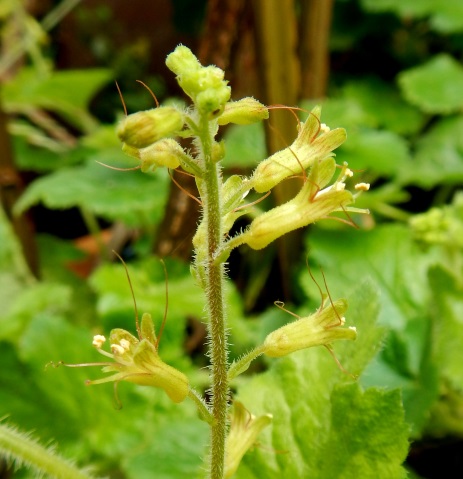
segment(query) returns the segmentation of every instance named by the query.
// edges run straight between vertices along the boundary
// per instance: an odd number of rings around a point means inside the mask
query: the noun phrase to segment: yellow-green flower
[[[227,479],[231,477],[237,470],[243,456],[256,442],[258,436],[262,430],[272,422],[272,415],[268,414],[257,417],[251,414],[240,401],[235,401],[231,418],[231,423],[229,432],[226,441],[225,471],[223,476]]]
[[[357,336],[356,327],[345,327],[345,319],[343,315],[347,309],[347,301],[344,299],[339,299],[325,307],[323,303],[319,310],[315,313],[309,316],[301,318],[285,325],[269,334],[266,338],[263,345],[263,353],[271,357],[281,357],[302,349],[320,345],[328,346],[331,342],[344,339],[355,340]]]
[[[111,353],[101,349],[106,340],[105,336],[97,335],[93,338],[93,344],[99,353],[113,360],[112,362],[82,364],[73,366],[103,366],[102,371],[106,373],[115,373],[110,376],[95,380],[88,380],[87,384],[92,385],[113,382],[126,381],[140,385],[158,387],[164,390],[171,400],[176,403],[182,402],[187,396],[189,392],[189,385],[187,377],[176,369],[163,362],[159,356],[157,349],[157,341],[151,316],[146,313],[142,316],[141,327],[141,338],[138,339],[130,333],[122,329],[113,329],[109,338]]]

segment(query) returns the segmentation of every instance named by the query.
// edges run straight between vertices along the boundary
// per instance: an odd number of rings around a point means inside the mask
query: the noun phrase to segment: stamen
[[[103,335],[95,335],[93,338],[93,340],[92,345],[98,349],[101,349],[102,345],[105,343],[106,339]]]
[[[359,183],[354,186],[355,190],[360,191],[368,191],[370,188],[370,184],[368,183]]]
[[[125,354],[126,350],[121,345],[117,344],[111,344],[111,351],[112,351],[114,355],[121,355]]]

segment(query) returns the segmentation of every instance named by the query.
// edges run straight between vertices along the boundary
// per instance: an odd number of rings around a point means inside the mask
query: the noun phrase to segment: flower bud
[[[192,53],[187,47],[180,45],[167,57],[166,62],[167,67],[177,74],[177,80],[180,86],[184,91],[193,101],[200,114],[206,116],[210,119],[215,118],[221,114],[230,98],[231,90],[224,78],[224,71],[215,66],[211,66],[203,67]]]
[[[269,113],[267,107],[251,97],[247,97],[237,101],[233,101],[226,103],[224,111],[218,119],[218,124],[221,125],[232,123],[240,125],[247,125],[269,118]]]
[[[215,164],[216,163],[222,160],[225,156],[225,143],[223,140],[219,142],[214,141],[212,144],[212,160]]]
[[[180,75],[185,73],[191,71],[199,70],[202,66],[196,57],[189,48],[183,45],[178,45],[173,52],[168,55],[166,59],[166,64],[169,69],[177,75]]]
[[[140,149],[148,146],[165,137],[174,136],[179,133],[183,126],[184,122],[183,115],[175,107],[161,107],[132,114],[126,117],[119,125],[117,129],[117,135],[121,141],[130,147]]]
[[[231,478],[237,470],[243,456],[256,442],[260,432],[272,422],[272,414],[267,414],[256,417],[247,410],[242,403],[238,401],[234,401],[230,429],[226,441],[225,469],[224,474],[225,479]]]
[[[345,320],[343,315],[347,309],[347,301],[344,299],[340,299],[311,315],[307,317],[301,318],[286,325],[269,334],[264,341],[264,354],[270,357],[281,357],[302,349],[320,345],[327,345],[336,340],[346,339],[355,340],[357,336],[356,328],[352,327],[344,328]]]
[[[139,150],[139,157],[141,161],[141,171],[145,172],[153,168],[164,166],[165,167],[175,169],[180,165],[182,157],[186,155],[181,146],[173,139],[169,138],[164,138],[147,147]]]
[[[225,81],[224,84],[218,88],[211,88],[197,94],[194,100],[197,108],[200,113],[208,116],[209,119],[216,118],[221,115],[227,102],[230,98],[231,91],[229,87],[225,85]]]

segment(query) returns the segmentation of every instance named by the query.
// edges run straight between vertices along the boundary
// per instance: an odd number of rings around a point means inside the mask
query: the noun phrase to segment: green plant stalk
[[[21,464],[22,463],[32,466],[34,469],[51,477],[67,479],[90,479],[92,476],[81,471],[74,465],[56,454],[56,452],[42,446],[35,440],[7,425],[1,423],[0,428],[0,449],[7,458],[11,458]]]
[[[221,246],[223,233],[221,209],[219,168],[212,158],[212,139],[207,118],[203,116],[201,120],[199,136],[204,163],[205,174],[204,179],[205,193],[203,199],[204,217],[207,227],[206,301],[207,305],[212,384],[212,412],[215,422],[211,427],[210,474],[210,479],[222,479],[224,471],[225,445],[227,422],[227,405],[229,389],[227,374],[227,366],[228,349],[225,319],[224,280],[224,263],[214,263],[214,256]]]
[[[216,423],[208,407],[199,393],[191,387],[188,393],[188,397],[194,402],[202,419],[212,426]]]
[[[228,371],[228,378],[230,381],[247,370],[252,361],[254,360],[265,352],[265,348],[264,345],[260,345],[249,352],[245,354],[238,360],[231,365]]]

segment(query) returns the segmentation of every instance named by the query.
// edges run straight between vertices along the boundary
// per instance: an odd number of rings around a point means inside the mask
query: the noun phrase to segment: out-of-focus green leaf
[[[97,353],[91,345],[92,332],[84,328],[77,328],[69,324],[61,317],[48,314],[36,314],[19,342],[17,353],[9,343],[2,343],[2,367],[0,371],[0,416],[9,415],[11,421],[28,430],[34,429],[37,435],[45,441],[52,439],[59,441],[61,449],[65,455],[79,459],[81,463],[96,462],[104,469],[112,467],[120,470],[122,461],[130,462],[134,456],[147,456],[155,436],[157,446],[168,454],[171,436],[182,436],[183,426],[190,424],[190,430],[198,429],[196,439],[184,456],[186,462],[190,452],[189,464],[200,464],[199,456],[203,451],[203,443],[198,437],[207,437],[203,432],[204,428],[198,419],[193,404],[188,401],[180,405],[173,404],[161,389],[145,388],[125,383],[119,386],[117,393],[124,408],[117,409],[113,388],[107,385],[85,386],[85,380],[89,378],[96,379],[105,375],[99,367],[72,368],[44,366],[52,360],[57,364],[60,360],[70,364],[108,360]],[[137,471],[144,470],[142,463]]]
[[[106,69],[72,70],[56,71],[47,76],[39,76],[33,68],[23,68],[17,76],[10,82],[4,85],[2,89],[2,97],[6,111],[19,112],[24,109],[37,108],[43,108],[62,115],[71,125],[88,132],[97,127],[97,123],[87,111],[89,102],[98,90],[111,79],[111,71]]]
[[[373,389],[362,391],[357,384],[346,384],[347,377],[339,371],[330,355],[322,347],[298,352],[286,358],[276,361],[269,372],[255,377],[238,390],[238,398],[256,415],[267,413],[273,414],[272,426],[263,430],[260,441],[266,448],[249,452],[244,458],[237,474],[237,479],[266,478],[305,478],[309,477],[326,478],[340,477],[345,478],[367,477],[394,478],[405,477],[401,464],[407,453],[407,428],[403,418],[403,412],[398,391],[386,392]],[[347,324],[354,322],[359,332],[358,340],[354,342],[339,342],[333,347],[342,365],[354,373],[359,373],[378,349],[382,332],[374,326],[378,305],[374,290],[369,282],[362,282],[352,295],[348,312]]]
[[[36,286],[36,280],[32,276],[26,264],[18,241],[14,233],[10,223],[4,214],[4,210],[0,206],[0,302],[1,306],[0,317],[0,339],[15,333],[18,329],[16,323],[12,324],[8,317],[10,310],[15,307],[15,300],[25,289]]]
[[[463,135],[461,134],[463,127],[463,116],[459,115],[454,117],[441,119],[426,133],[417,141],[416,150],[412,164],[413,168],[407,168],[402,171],[400,181],[403,183],[412,183],[426,188],[430,188],[442,183],[449,184],[461,184],[463,181]]]
[[[65,209],[77,206],[109,220],[119,220],[131,225],[153,224],[161,218],[166,199],[168,180],[165,173],[160,171],[153,175],[144,175],[139,172],[125,172],[115,171],[98,164],[91,157],[86,164],[72,168],[65,168],[38,179],[33,182],[16,204],[16,211],[20,212],[40,202],[50,209]]]
[[[127,459],[123,458],[123,468],[129,479],[152,479],[154,470],[156,479],[184,479],[186,476],[191,479],[200,479],[204,477],[204,463],[202,459],[205,455],[208,438],[208,428],[206,424],[193,417],[181,419],[172,417],[157,429],[155,441],[150,440],[145,449],[132,455]]]
[[[394,11],[399,14],[405,16],[420,16],[428,14],[432,10],[435,0],[361,0],[362,7],[366,10],[373,12]]]
[[[58,284],[38,282],[32,285],[24,286],[13,297],[10,308],[6,311],[0,311],[0,339],[9,341],[16,343],[24,330],[35,315],[48,311],[56,313],[64,311],[68,309],[70,305],[71,292],[67,286]]]
[[[34,171],[40,173],[64,167],[68,167],[75,164],[83,162],[93,151],[87,148],[79,146],[58,152],[51,151],[31,144],[25,139],[14,136],[12,139],[15,155],[15,161],[18,167],[22,170]]]
[[[437,0],[361,0],[363,8],[371,12],[379,12],[392,11],[405,18],[415,17],[420,18],[430,16],[430,25],[437,31],[444,33],[455,33],[463,31],[463,3],[459,0],[448,0],[444,2]]]
[[[227,130],[224,138],[226,146],[226,153],[222,164],[227,168],[254,168],[260,161],[266,157],[266,150],[263,123],[253,123],[255,124],[241,126],[239,125],[231,125]]]
[[[459,33],[463,32],[463,3],[458,0],[452,0],[444,2],[440,2],[439,0],[434,0],[435,9],[430,21],[431,25],[435,30],[443,33],[444,34]]]
[[[186,265],[171,261],[167,261],[168,277],[168,305],[167,320],[160,347],[164,354],[171,355],[174,360],[178,360],[178,353],[184,342],[188,318],[199,320],[204,319],[204,296],[192,277]],[[125,271],[122,264],[104,264],[91,276],[90,283],[98,295],[97,308],[106,329],[121,327],[134,332],[135,326],[133,302]],[[128,267],[139,313],[149,312],[152,316],[157,332],[164,316],[166,301],[166,286],[162,265],[156,257],[146,258],[142,262],[130,263]],[[227,283],[226,294],[228,306],[228,324],[232,329],[238,351],[249,344],[250,339],[246,336],[247,330],[242,320],[242,305],[238,294],[231,283]]]
[[[463,413],[463,375],[461,366],[463,359],[463,355],[461,346],[463,339],[463,290],[461,280],[456,279],[461,276],[461,271],[452,271],[439,265],[432,267],[429,271],[429,280],[434,292],[434,303],[432,308],[433,324],[432,334],[435,339],[435,354],[440,374],[442,378],[439,399],[432,409],[430,415],[425,432],[432,437],[453,436],[461,436],[463,432],[461,417]]]
[[[0,251],[0,271],[4,272],[11,275],[16,275],[24,281],[32,281],[32,277],[23,257],[20,245],[13,231],[12,227],[5,214],[3,208],[0,208],[0,242],[1,246]]]
[[[434,114],[448,114],[460,111],[463,107],[463,96],[461,93],[463,90],[463,66],[452,57],[450,55],[442,53],[435,56],[424,64],[402,72],[398,75],[398,83],[402,90],[404,97],[411,103],[417,106],[427,113]]]
[[[348,82],[337,92],[336,96],[323,101],[322,121],[332,128],[343,127],[347,129],[349,138],[352,129],[358,127],[385,128],[392,132],[403,135],[409,135],[417,132],[423,124],[423,115],[420,111],[403,100],[397,90],[389,84],[375,77],[359,79],[354,82]]]
[[[346,161],[352,169],[366,169],[377,174],[387,176],[395,176],[402,169],[410,164],[410,156],[407,142],[401,137],[391,131],[381,130],[361,129],[350,133],[346,141],[336,152],[337,162],[341,164]]]
[[[461,392],[463,392],[463,371],[461,366],[463,362],[463,349],[461,346],[463,342],[463,286],[457,282],[456,276],[439,266],[434,266],[429,271],[429,281],[434,293],[433,326],[433,333],[436,343],[436,356],[441,374],[445,377],[450,385]],[[456,275],[460,275],[459,271]]]

